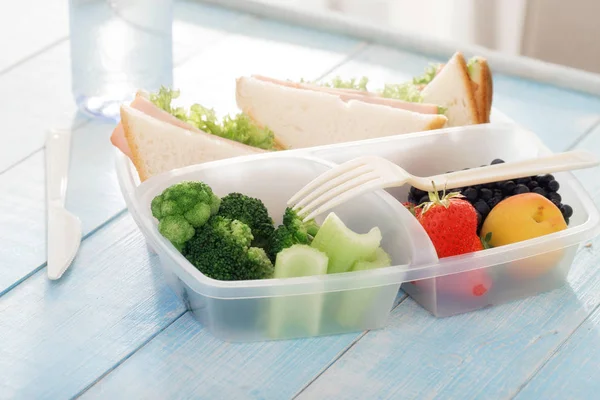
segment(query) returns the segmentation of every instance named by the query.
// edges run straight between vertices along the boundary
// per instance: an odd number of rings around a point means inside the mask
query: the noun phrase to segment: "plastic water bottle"
[[[172,18],[173,0],[70,0],[70,33],[72,80],[72,91],[78,107],[88,114],[113,120],[119,120],[119,105],[132,100],[137,90],[155,91],[162,85],[171,86],[173,65],[172,58]]]

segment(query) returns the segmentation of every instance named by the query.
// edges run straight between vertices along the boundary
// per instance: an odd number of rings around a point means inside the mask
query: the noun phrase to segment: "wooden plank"
[[[326,366],[356,338],[356,334],[351,334],[301,340],[243,344],[222,342],[212,336],[195,321],[191,314],[187,313],[83,395],[83,399],[151,398],[162,399],[192,398],[197,399],[290,399],[301,387]]]
[[[69,33],[68,8],[68,2],[61,0],[19,0],[5,4],[5,12],[0,13],[0,23],[3,33],[0,37],[0,74],[7,69],[13,68],[21,62],[46,48],[66,39]]]
[[[573,399],[596,398],[600,388],[600,380],[598,376],[600,369],[600,307],[597,302],[591,302],[579,293],[575,293],[576,301],[580,303],[580,307],[593,312],[566,342],[524,387],[515,399],[527,399],[531,398],[542,399],[559,399],[569,398]],[[598,270],[600,255],[600,241],[596,240],[585,245],[578,255],[577,263],[584,265],[590,270]],[[579,147],[589,149],[600,149],[600,126],[580,143]],[[586,182],[597,182],[597,171],[586,170],[577,172],[579,178]],[[596,196],[600,196],[600,191],[596,191]]]
[[[85,388],[171,323],[186,310],[164,283],[156,256],[150,256],[142,236],[129,215],[125,215],[101,230],[82,245],[76,260],[60,281],[48,281],[44,271],[40,271],[14,290],[3,296],[0,305],[0,343],[0,368],[2,375],[0,382],[0,398],[44,399],[70,398]]]
[[[378,398],[508,398],[517,394],[523,384],[528,381],[556,350],[561,346],[600,303],[600,271],[596,268],[600,260],[600,252],[583,247],[578,253],[568,277],[568,285],[560,289],[523,300],[448,318],[436,319],[409,298],[392,312],[389,327],[383,330],[370,332],[357,343],[337,362],[300,394],[299,399],[324,398],[360,399],[369,397],[376,393]],[[600,181],[596,178],[599,170],[596,169],[575,172],[600,207]],[[578,147],[594,151],[600,155],[600,140],[596,133],[592,139],[583,141]],[[568,384],[556,374],[552,377],[558,386]],[[600,248],[600,236],[590,243],[593,249]]]
[[[544,366],[542,371],[514,398],[518,400],[529,399],[592,399],[597,397],[600,390],[600,380],[598,376],[600,369],[600,310],[597,309],[595,313],[581,325],[575,333],[549,362]],[[599,257],[596,253],[595,258],[596,265]]]
[[[533,131],[554,151],[560,151],[581,136],[600,120],[600,98],[500,74],[494,74],[494,106],[520,124]],[[336,70],[334,74],[347,78],[365,76],[369,77],[372,84],[371,89],[381,88],[386,83],[402,82],[421,74],[426,66],[431,62],[444,62],[444,59],[434,59],[423,55],[396,50],[376,45],[371,45],[365,50]]]

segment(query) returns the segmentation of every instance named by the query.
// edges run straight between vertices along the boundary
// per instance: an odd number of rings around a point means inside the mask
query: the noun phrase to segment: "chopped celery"
[[[313,336],[318,334],[323,306],[323,293],[316,293],[282,297],[273,297],[270,302],[269,332],[272,338],[281,338],[299,336],[306,334]],[[323,275],[327,274],[328,257],[322,252],[307,245],[297,244],[278,252],[275,264],[274,278],[288,278],[318,275]]]
[[[313,240],[311,246],[327,254],[329,260],[327,274],[348,272],[357,261],[366,260],[372,257],[379,246],[382,239],[381,233],[378,227],[372,228],[367,234],[360,234],[353,231],[347,227],[335,213],[330,213],[325,220]]]
[[[383,288],[379,287],[374,287],[347,291],[342,294],[339,307],[336,314],[337,320],[342,326],[350,328],[360,328],[360,322],[363,320],[373,301],[377,295]],[[360,271],[376,269],[390,266],[392,262],[390,257],[380,246],[369,260],[357,261],[353,266],[352,271]]]

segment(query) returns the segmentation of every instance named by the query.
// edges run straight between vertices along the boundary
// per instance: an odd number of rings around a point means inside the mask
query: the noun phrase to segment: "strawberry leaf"
[[[492,246],[491,246],[489,242],[491,241],[492,236],[492,232],[488,232],[485,236],[480,238],[482,245],[484,249],[489,249],[494,247]]]

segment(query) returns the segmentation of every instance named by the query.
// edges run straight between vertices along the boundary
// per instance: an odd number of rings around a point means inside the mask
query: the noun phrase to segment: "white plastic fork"
[[[576,150],[515,162],[503,163],[427,177],[417,177],[384,158],[376,156],[363,156],[341,164],[322,174],[310,182],[289,199],[288,206],[292,206],[305,221],[309,220],[324,212],[361,194],[375,190],[401,186],[408,183],[415,187],[424,191],[434,191],[433,184],[437,190],[456,188],[557,172],[588,168],[599,165],[600,161],[591,153],[581,150]]]

